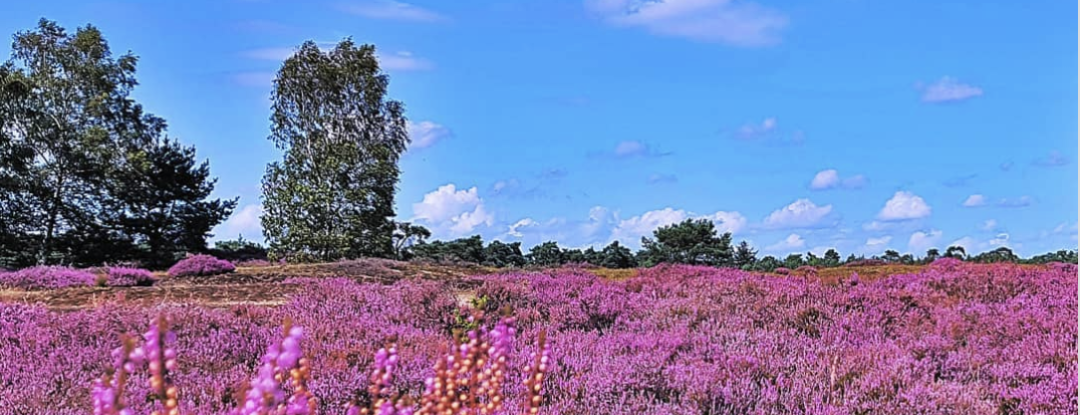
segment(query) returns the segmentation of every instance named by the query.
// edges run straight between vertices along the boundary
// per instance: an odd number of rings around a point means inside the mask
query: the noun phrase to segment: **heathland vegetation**
[[[266,245],[240,238],[207,246],[210,231],[232,213],[237,199],[211,199],[215,180],[193,149],[168,136],[165,120],[146,112],[134,98],[136,55],[113,55],[102,33],[90,25],[71,32],[43,19],[35,29],[15,34],[11,59],[0,66],[0,269],[0,412],[18,414],[540,414],[1064,414],[1077,412],[1077,250],[1066,250],[1022,259],[1006,246],[974,255],[955,245],[919,256],[891,251],[868,257],[837,252],[764,256],[707,220],[688,220],[657,228],[636,252],[614,240],[601,248],[569,249],[551,240],[525,250],[520,243],[470,237],[440,242],[422,225],[395,221],[394,202],[401,156],[409,144],[403,104],[387,97],[388,77],[380,70],[374,47],[343,40],[327,52],[307,41],[283,62],[273,86],[270,140],[282,151],[282,160],[268,165],[262,183]]]

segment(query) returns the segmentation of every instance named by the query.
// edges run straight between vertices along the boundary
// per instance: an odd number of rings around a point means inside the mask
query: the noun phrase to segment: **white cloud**
[[[991,231],[995,229],[996,229],[998,224],[996,220],[992,219],[991,219],[984,221],[984,222],[980,228],[985,231]]]
[[[435,65],[426,59],[415,57],[411,52],[405,51],[400,51],[393,54],[385,54],[377,53],[377,57],[380,69],[388,71],[398,71],[402,72],[409,71],[420,71],[433,69]]]
[[[688,216],[687,212],[683,210],[676,210],[669,207],[664,209],[645,212],[644,214],[620,221],[613,230],[612,235],[612,239],[627,242],[637,242],[642,236],[649,235],[656,229],[662,226],[670,225],[685,220]]]
[[[723,211],[719,211],[711,215],[707,215],[703,217],[712,220],[716,226],[717,232],[721,234],[727,232],[736,233],[742,230],[745,226],[747,221],[745,217],[738,212],[733,211],[727,212]]]
[[[877,216],[878,220],[891,221],[924,218],[931,214],[931,209],[922,198],[910,192],[904,191],[897,191],[891,199],[887,201],[884,207]]]
[[[979,242],[973,238],[969,236],[964,237],[956,240],[949,244],[949,246],[958,246],[963,248],[967,254],[976,254],[975,250],[980,246]]]
[[[514,237],[519,238],[524,236],[520,229],[528,227],[534,227],[539,224],[531,218],[526,218],[520,220],[509,226],[507,234]]]
[[[625,27],[638,27],[657,35],[679,37],[706,42],[715,42],[744,47],[751,47],[772,45],[780,41],[780,32],[787,24],[787,18],[779,12],[753,3],[728,0],[674,0],[647,2],[632,0],[586,0],[586,7],[597,14],[610,24]]]
[[[940,239],[942,235],[942,231],[938,230],[931,230],[928,232],[916,231],[910,236],[908,244],[909,250],[918,253],[923,252],[935,246],[935,245]]]
[[[413,214],[414,220],[422,220],[431,226],[437,231],[443,229],[448,230],[451,235],[456,236],[472,232],[477,226],[484,225],[491,226],[494,220],[494,215],[486,210],[483,200],[478,196],[477,188],[473,187],[467,190],[457,190],[454,184],[447,184],[425,195],[421,202],[413,204]]]
[[[986,205],[986,200],[984,196],[980,194],[971,194],[963,203],[963,207],[978,207]]]
[[[389,0],[374,0],[340,5],[339,9],[343,11],[364,17],[375,19],[422,22],[435,22],[447,20],[445,17],[435,12],[411,4]]]
[[[764,226],[772,228],[790,228],[811,227],[816,225],[832,211],[832,205],[818,206],[808,199],[799,199],[789,205],[773,212],[764,220]]]
[[[410,148],[420,149],[429,147],[441,140],[451,136],[451,131],[444,126],[430,121],[424,121],[416,122],[408,121],[407,128],[411,141]]]
[[[855,189],[863,187],[866,183],[866,178],[862,175],[857,175],[842,179],[836,169],[827,169],[819,172],[815,175],[810,184],[810,190],[823,190],[841,187],[849,189]]]
[[[805,240],[800,236],[796,234],[791,234],[782,240],[765,248],[766,251],[786,254],[802,248],[805,246]]]
[[[988,245],[995,247],[1008,246],[1008,243],[1010,236],[1008,233],[999,233],[993,238],[988,241]]]
[[[833,169],[827,169],[817,173],[811,181],[810,188],[814,190],[822,190],[837,187],[841,181],[837,170]]]
[[[245,239],[258,242],[262,242],[264,238],[262,231],[260,218],[263,213],[263,209],[261,205],[255,204],[249,204],[236,211],[224,222],[214,228],[212,234],[214,235],[213,240],[226,240],[233,239],[243,235]]]
[[[892,236],[885,236],[878,238],[868,238],[865,244],[868,247],[883,247],[887,244],[892,240]]]
[[[661,210],[655,210],[646,212],[642,215],[619,221],[612,232],[612,239],[620,241],[632,246],[638,242],[642,236],[650,236],[655,229],[683,221],[687,219],[709,219],[715,224],[717,233],[731,232],[735,233],[741,230],[746,224],[746,218],[738,212],[731,212],[719,211],[710,215],[697,215],[668,207]],[[594,212],[590,210],[591,218]]]
[[[951,77],[946,76],[935,82],[922,88],[922,101],[929,103],[937,103],[961,101],[969,99],[983,95],[983,89],[974,86],[962,83]]]

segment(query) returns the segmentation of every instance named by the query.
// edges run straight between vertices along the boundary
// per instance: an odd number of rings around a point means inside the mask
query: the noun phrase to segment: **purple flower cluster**
[[[90,271],[58,266],[37,266],[16,271],[6,272],[0,272],[0,287],[25,289],[29,290],[52,289],[82,286],[93,286],[98,278]]]
[[[185,258],[169,268],[168,273],[169,277],[202,276],[210,276],[234,272],[235,267],[231,262],[208,255],[199,254]]]
[[[157,280],[155,276],[148,270],[138,268],[116,267],[111,267],[106,270],[108,286],[149,286],[154,284]]]
[[[1066,264],[1039,266],[958,264],[954,267],[929,266],[916,273],[859,281],[854,275],[841,284],[823,284],[812,278],[789,278],[706,267],[658,266],[627,280],[607,281],[582,270],[490,275],[464,283],[403,280],[391,285],[361,284],[345,279],[296,280],[298,292],[286,305],[209,308],[193,305],[161,305],[152,310],[171,316],[181,365],[167,374],[179,389],[178,403],[185,413],[225,414],[247,402],[245,384],[258,384],[266,344],[279,344],[275,364],[293,364],[302,388],[318,399],[315,414],[341,414],[351,405],[366,408],[385,397],[377,410],[391,414],[423,409],[425,390],[443,390],[447,396],[470,377],[453,375],[453,364],[463,365],[468,356],[485,356],[481,368],[502,361],[505,381],[482,390],[501,392],[501,413],[580,414],[785,414],[789,413],[872,414],[1020,413],[1061,414],[1077,413],[1077,266]],[[57,313],[32,305],[0,303],[0,406],[14,414],[83,414],[94,399],[115,404],[115,396],[129,396],[122,405],[141,415],[161,406],[142,398],[154,395],[149,371],[136,370],[127,378],[124,395],[106,392],[114,381],[100,382],[92,395],[90,379],[126,365],[100,361],[115,345],[115,333],[144,331],[146,308],[122,303],[109,303],[84,311]],[[469,302],[483,308],[487,317],[509,312],[513,326],[482,319],[467,323],[493,329],[470,336],[464,331],[458,304]],[[287,316],[304,329],[296,341],[303,344],[303,355],[286,345],[280,323]],[[290,385],[293,369],[275,379],[286,407],[297,388]],[[538,370],[542,395],[532,395]],[[478,398],[476,408],[486,408],[491,399]],[[432,362],[445,370],[433,378]],[[448,339],[457,339],[453,349],[447,350]]]

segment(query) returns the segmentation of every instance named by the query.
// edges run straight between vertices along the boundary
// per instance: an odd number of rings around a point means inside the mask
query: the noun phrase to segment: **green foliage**
[[[210,250],[210,254],[218,258],[234,262],[253,260],[264,260],[268,258],[268,251],[264,246],[254,241],[245,240],[241,234],[236,240],[217,241],[214,247]]]
[[[1025,262],[1030,263],[1041,264],[1053,262],[1071,263],[1076,264],[1078,263],[1078,257],[1077,250],[1060,250],[1055,252],[1035,256]]]
[[[521,250],[521,242],[505,243],[496,240],[489,243],[483,250],[483,265],[497,267],[520,267],[525,265],[526,260]]]
[[[944,257],[948,258],[952,258],[964,260],[967,256],[966,250],[961,246],[949,246],[946,250]]]
[[[430,243],[422,242],[413,246],[413,251],[416,258],[428,259],[443,262],[464,262],[478,264],[484,262],[484,248],[482,239],[480,235],[476,235],[466,238],[460,238],[449,242],[439,241],[435,241]]]
[[[777,268],[784,266],[784,263],[778,259],[772,256],[765,256],[754,264],[753,269],[757,271],[771,272]]]
[[[807,265],[801,254],[790,254],[784,259],[783,264],[784,267],[793,270],[803,265]]]
[[[131,52],[114,58],[100,30],[88,25],[69,34],[56,23],[42,19],[35,30],[15,34],[11,58],[0,67],[0,218],[0,260],[9,266],[24,266],[33,263],[67,263],[84,266],[133,259],[156,266],[176,258],[182,251],[203,251],[208,230],[229,215],[236,201],[204,201],[214,186],[205,164],[196,166],[193,151],[165,138],[166,121],[146,112],[129,96],[136,85],[135,72],[137,59]]]
[[[527,257],[528,264],[539,266],[558,266],[566,263],[564,253],[558,246],[556,242],[552,241],[548,241],[531,248]]]
[[[643,250],[639,253],[639,261],[644,265],[649,266],[661,263],[673,263],[697,265],[726,266],[732,266],[734,254],[731,244],[731,233],[726,233],[718,238],[713,222],[707,219],[688,219],[680,223],[661,227],[654,231],[654,239],[642,237],[642,243]]]
[[[425,242],[427,238],[431,238],[431,232],[426,228],[420,225],[416,225],[406,222],[400,222],[395,224],[395,230],[393,234],[394,252],[395,257],[400,260],[410,260],[414,255],[411,249],[413,245]]]
[[[755,263],[757,251],[751,248],[748,242],[742,240],[735,250],[733,259],[734,265],[740,269],[744,267],[751,266]]]
[[[313,41],[307,41],[280,67],[273,89],[272,129],[269,138],[284,154],[283,161],[269,164],[263,179],[264,214],[261,222],[272,252],[305,253],[313,259],[324,261],[365,256],[394,257],[394,197],[399,175],[398,161],[408,143],[403,104],[386,98],[389,77],[381,71],[372,45],[357,46],[347,38],[324,54]]]
[[[1014,263],[1019,261],[1019,257],[1014,254],[1010,248],[1006,247],[999,247],[991,251],[982,253],[981,253],[972,257],[970,260],[973,262],[982,263],[992,263],[1007,262]]]
[[[835,267],[841,265],[841,257],[838,251],[834,249],[829,249],[824,253],[823,260],[823,264],[820,266],[827,267]]]
[[[599,263],[595,264],[607,268],[614,268],[618,269],[625,268],[632,268],[637,266],[636,258],[629,248],[620,245],[618,241],[614,241],[604,248],[599,254]]]

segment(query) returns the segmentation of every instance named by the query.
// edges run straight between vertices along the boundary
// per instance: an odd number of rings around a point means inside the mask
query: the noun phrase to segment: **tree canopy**
[[[323,53],[312,40],[306,42],[284,62],[277,74],[272,94],[271,141],[284,152],[283,159],[268,166],[263,179],[263,229],[272,255],[323,261],[364,256],[394,257],[394,198],[399,175],[398,160],[409,142],[403,104],[386,98],[389,79],[380,69],[373,45],[355,45],[351,39],[344,39],[333,50]]]

